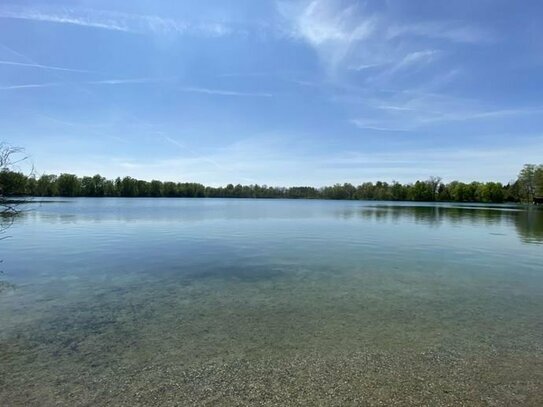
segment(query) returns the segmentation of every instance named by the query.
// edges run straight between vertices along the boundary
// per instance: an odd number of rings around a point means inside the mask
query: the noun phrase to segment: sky
[[[409,182],[437,175],[447,180],[507,182],[515,178],[523,163],[543,163],[543,4],[538,0],[513,1],[495,0],[383,0],[369,1],[195,0],[173,1],[139,0],[3,0],[0,5],[0,140],[25,148],[37,174],[66,172],[80,175],[129,176],[148,180],[155,179],[223,185],[228,183],[319,186],[342,182],[360,183],[375,180]]]

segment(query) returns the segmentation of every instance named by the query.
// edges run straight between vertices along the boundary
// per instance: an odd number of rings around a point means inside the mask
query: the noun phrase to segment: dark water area
[[[216,199],[96,199],[82,198],[30,203],[9,229],[10,238],[0,242],[2,265],[0,300],[0,405],[19,406],[338,405],[543,406],[543,210],[518,206],[336,201]]]

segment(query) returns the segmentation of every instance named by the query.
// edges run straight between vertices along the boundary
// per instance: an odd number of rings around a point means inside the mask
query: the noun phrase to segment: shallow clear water
[[[0,293],[0,405],[379,405],[543,405],[543,211],[507,206],[292,200],[154,199],[69,199],[32,203],[9,231],[10,238],[0,242],[4,284]]]

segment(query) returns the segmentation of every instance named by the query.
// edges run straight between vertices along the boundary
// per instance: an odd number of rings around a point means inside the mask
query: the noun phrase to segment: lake
[[[9,230],[10,238],[0,241],[2,267],[0,301],[0,406],[64,406],[321,405],[325,406],[394,405],[543,406],[543,211],[513,206],[302,200],[190,199],[81,199],[54,199],[30,204]]]

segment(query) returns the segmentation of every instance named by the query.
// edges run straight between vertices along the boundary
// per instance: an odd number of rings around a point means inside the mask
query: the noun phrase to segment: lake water
[[[64,406],[321,405],[325,406],[394,405],[437,405],[543,406],[543,211],[504,206],[336,201],[281,200],[158,199],[68,199],[32,203],[9,230],[10,238],[0,242],[3,287],[0,293],[0,406]]]

